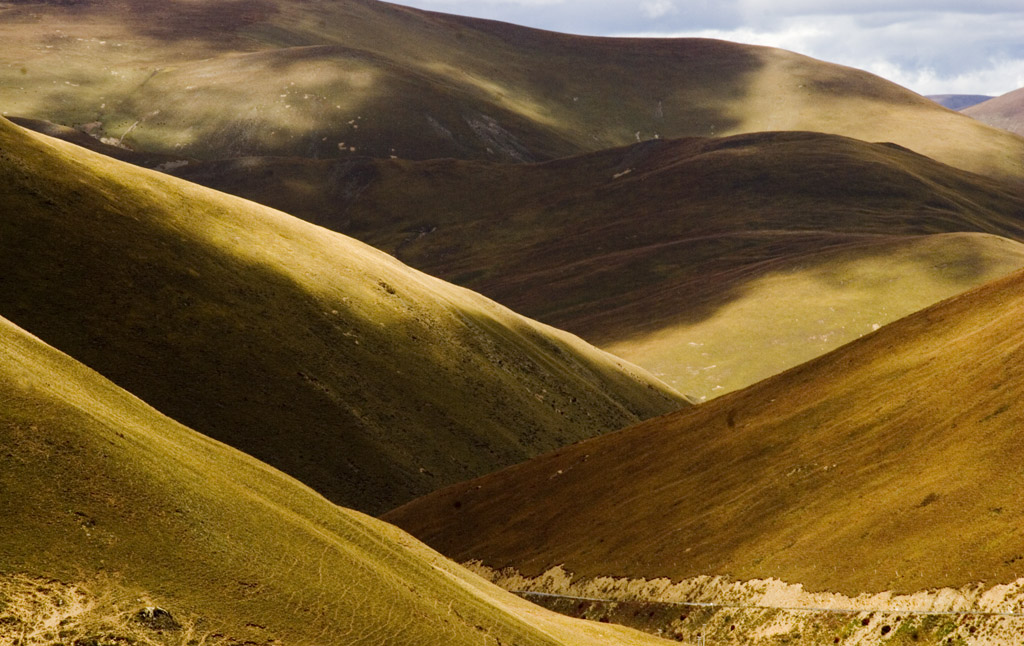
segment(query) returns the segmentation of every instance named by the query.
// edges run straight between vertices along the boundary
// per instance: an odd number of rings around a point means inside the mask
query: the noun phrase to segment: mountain
[[[288,472],[334,501],[363,510],[381,511],[427,491],[687,404],[682,397],[650,375],[571,336],[521,317],[474,293],[428,277],[359,242],[261,206],[107,158],[0,121],[0,314],[78,359],[176,419]]]
[[[951,110],[960,111],[964,109],[983,102],[993,98],[992,96],[982,95],[945,94],[939,95],[926,95],[927,98]]]
[[[963,113],[983,123],[1020,135],[1024,135],[1024,87],[965,109]]]
[[[649,370],[682,392],[707,399],[740,388],[810,359],[911,312],[1024,266],[1024,241],[1024,193],[1016,186],[960,171],[896,146],[812,133],[757,133],[730,137],[651,142],[535,165],[436,160],[299,160],[291,158],[259,158],[191,163],[169,171],[186,179],[262,202],[367,242],[424,271],[478,291],[522,313],[575,334]]]
[[[281,0],[218,0],[214,2],[119,0],[72,2],[29,0],[5,5],[0,14],[0,87],[5,87],[5,114],[43,119],[85,130],[112,143],[146,151],[207,159],[259,155],[346,158],[355,155],[417,159],[448,157],[516,162],[550,159],[653,139],[783,130],[821,131],[874,141],[891,141],[957,167],[992,175],[1021,178],[1024,140],[941,108],[931,101],[873,75],[780,50],[701,39],[624,39],[569,36],[487,21],[433,13],[367,0],[288,2]]]
[[[529,577],[559,565],[575,575],[703,581],[716,576],[739,582],[771,578],[802,587],[822,607],[830,593],[874,595],[860,607],[883,608],[895,593],[932,594],[892,606],[894,614],[923,606],[944,609],[943,588],[989,591],[1009,600],[1024,577],[1019,522],[1024,512],[1021,424],[1024,413],[1024,332],[1018,315],[1024,305],[1024,274],[1018,272],[898,321],[814,361],[682,413],[666,415],[622,431],[586,441],[474,481],[460,484],[407,504],[384,517],[459,562],[477,558],[492,567],[513,566]]]
[[[625,629],[563,618],[520,600],[460,568],[392,526],[335,505],[271,467],[174,422],[104,378],[0,318],[0,485],[2,492],[0,550],[0,642],[9,643],[114,644],[453,644],[508,643],[539,645],[641,644],[661,642]]]

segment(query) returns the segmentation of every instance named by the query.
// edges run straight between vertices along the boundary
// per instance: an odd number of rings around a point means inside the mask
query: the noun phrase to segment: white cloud
[[[566,0],[412,0],[405,2],[398,2],[398,4],[438,11],[445,11],[463,13],[486,13],[493,11],[493,7],[509,6],[514,7],[533,7],[564,4]],[[487,7],[481,10],[480,5],[484,5]]]
[[[848,15],[913,13],[920,14],[950,12],[969,12],[973,14],[984,14],[1014,12],[1022,10],[1018,0],[923,0],[735,0],[744,15],[764,14],[781,18],[788,17],[823,15]]]
[[[975,68],[963,73],[951,75],[941,74],[930,68],[914,69],[905,69],[884,61],[866,65],[864,69],[923,94],[981,94],[996,96],[1024,86],[1024,59],[1016,60],[991,60],[981,67]]]
[[[642,3],[641,8],[642,13],[648,18],[653,19],[657,19],[676,12],[675,4],[670,0],[650,0]]]

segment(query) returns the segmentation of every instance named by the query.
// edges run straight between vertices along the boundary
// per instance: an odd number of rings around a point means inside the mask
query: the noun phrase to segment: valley
[[[840,349],[742,391],[718,398],[688,413],[678,413],[557,451],[544,457],[422,498],[383,516],[447,554],[500,570],[510,567],[529,579],[559,566],[585,583],[598,578],[697,582],[688,600],[700,595],[704,576],[743,586],[755,580],[778,581],[812,595],[874,596],[897,615],[906,605],[887,605],[899,595],[920,595],[929,610],[959,610],[957,596],[937,589],[961,590],[967,599],[999,586],[1010,586],[992,597],[997,612],[1019,612],[1019,598],[1011,594],[1021,577],[1020,541],[1014,528],[1022,473],[1017,466],[1016,390],[1021,386],[1017,361],[1022,339],[1013,313],[1022,290],[1020,272],[916,313]],[[724,596],[712,587],[709,600],[719,603]],[[952,396],[959,403],[954,412],[945,404]],[[507,520],[495,526],[493,513]]]
[[[1017,644],[1024,633],[1024,478],[1020,438],[1024,384],[1024,140],[1015,124],[1019,94],[923,96],[873,74],[780,49],[705,38],[571,35],[367,0],[0,0],[0,476],[0,646],[298,646],[402,644],[608,646],[656,644],[970,646]]]
[[[651,142],[535,165],[438,160],[418,162],[362,159],[358,161],[258,158],[190,163],[166,169],[169,174],[265,204],[370,244],[423,271],[482,293],[524,314],[573,333],[648,370],[679,391],[703,400],[741,388],[815,357],[921,308],[1024,266],[1018,241],[1024,239],[1018,216],[1024,212],[1024,195],[1018,187],[948,167],[898,147],[812,133],[766,133],[722,138]],[[121,149],[92,146],[108,156]],[[52,125],[25,122],[45,133]],[[151,160],[121,156],[142,166]],[[767,297],[777,306],[762,307]]]

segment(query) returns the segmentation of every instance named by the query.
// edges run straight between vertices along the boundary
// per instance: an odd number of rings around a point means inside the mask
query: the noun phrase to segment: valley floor
[[[674,583],[666,579],[633,579],[606,577],[578,580],[558,566],[534,578],[523,577],[513,569],[493,570],[475,561],[466,565],[489,580],[544,607],[574,617],[624,625],[683,643],[728,644],[762,646],[803,643],[860,646],[880,644],[987,645],[1019,644],[1024,634],[1024,579],[1001,585],[976,584],[957,589],[924,590],[913,594],[875,593],[849,597],[838,593],[804,591],[803,586],[775,580],[731,581],[724,577],[702,576]]]

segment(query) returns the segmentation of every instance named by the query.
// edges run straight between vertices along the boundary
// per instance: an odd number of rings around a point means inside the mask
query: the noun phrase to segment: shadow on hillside
[[[261,49],[233,41],[251,21],[259,22],[261,30],[274,30],[275,3],[262,0],[233,0],[215,3],[175,2],[164,10],[150,2],[134,6],[128,20],[158,41],[139,43],[150,51],[148,76],[134,87],[84,67],[73,57],[76,84],[52,92],[49,82],[29,89],[39,97],[18,107],[23,116],[66,122],[77,119],[115,123],[118,131],[107,134],[146,151],[209,159],[256,155],[344,158],[349,151],[380,158],[431,159],[447,157],[518,161],[545,160],[657,137],[706,136],[734,129],[739,123],[733,109],[747,96],[749,80],[763,66],[758,54],[746,46],[703,39],[666,40],[577,37],[467,19],[421,15],[414,10],[365,7],[333,36],[312,36],[300,43],[255,40]],[[388,41],[372,44],[357,31],[361,21],[397,25]],[[96,66],[137,65],[120,53],[93,52]],[[204,40],[193,61],[181,42],[214,38],[211,52]],[[72,43],[55,48],[55,58],[75,56]],[[79,9],[87,17],[105,11],[99,3]],[[99,96],[98,109],[87,108]]]
[[[872,293],[886,301],[891,285],[916,270],[922,288],[947,289],[951,295],[1000,276],[1016,258],[1024,260],[1021,249],[1006,249],[1005,257],[979,239],[959,238],[957,234],[926,236],[894,236],[890,238],[874,236],[811,234],[789,236],[783,245],[769,237],[750,236],[745,242],[752,255],[745,260],[738,257],[736,246],[724,245],[724,253],[702,267],[700,277],[658,278],[650,276],[648,269],[659,264],[658,258],[648,257],[636,266],[635,289],[623,284],[615,292],[616,298],[587,304],[576,310],[553,314],[551,323],[573,330],[597,345],[607,345],[713,319],[734,303],[755,298],[769,312],[773,306],[772,291],[758,286],[773,284],[776,278],[820,285],[819,301],[807,303],[807,312],[833,305],[826,299],[863,298]],[[671,262],[671,253],[687,254],[684,245],[665,254],[664,262]],[[751,337],[770,332],[752,328]],[[928,243],[949,238],[950,245]],[[798,313],[790,311],[779,313],[788,317]]]
[[[670,398],[656,399],[643,384],[622,385],[586,378],[586,369],[572,370],[565,381],[558,349],[475,297],[436,286],[359,243],[333,238],[272,213],[152,175],[143,176],[129,167],[63,159],[46,146],[6,125],[0,132],[18,156],[0,160],[0,185],[7,187],[0,224],[0,315],[97,371],[173,419],[246,452],[294,476],[337,503],[376,514],[434,489],[522,461],[553,447],[551,438],[575,441],[637,421],[607,393],[612,390],[652,405],[649,415],[667,411]],[[556,410],[578,401],[587,418],[569,421]]]
[[[210,160],[255,156],[283,156],[313,159],[332,159],[356,157],[423,159],[447,157],[511,162],[552,158],[579,152],[579,145],[559,124],[521,113],[498,96],[455,78],[401,65],[376,54],[340,46],[327,46],[284,49],[182,63],[171,69],[155,69],[148,79],[129,93],[110,80],[88,82],[112,96],[96,132],[118,140],[142,154],[149,153]],[[39,88],[40,97],[21,116],[61,120],[80,113],[81,100],[76,89],[65,87],[54,90]],[[251,85],[251,78],[260,78],[259,85]]]
[[[133,29],[145,36],[169,43],[182,43],[198,40],[210,45],[229,44],[231,39],[242,35],[245,29],[251,25],[266,22],[280,11],[275,3],[270,0],[219,0],[213,3],[176,0],[162,0],[158,2],[128,3],[127,14],[123,18],[131,22]]]
[[[323,312],[325,306],[273,268],[239,262],[224,262],[227,257],[192,247],[171,229],[138,224],[146,218],[120,217],[108,207],[92,209],[99,216],[82,218],[81,196],[42,190],[37,198],[28,193],[14,216],[0,219],[0,238],[4,244],[0,282],[1,315],[88,366],[177,421],[246,452],[294,476],[336,502],[379,512],[422,491],[423,483],[385,458],[387,447],[374,446],[365,430],[377,412],[367,402],[360,374],[379,374],[381,360],[373,357],[373,346],[355,347],[342,318],[334,321]]]

